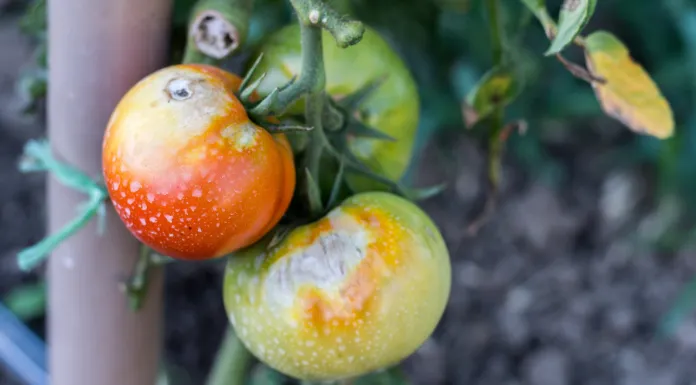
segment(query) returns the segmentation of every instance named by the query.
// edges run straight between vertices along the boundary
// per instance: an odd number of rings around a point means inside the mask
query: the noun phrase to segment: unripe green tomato
[[[292,377],[315,381],[333,380],[354,377],[396,364],[411,354],[431,335],[442,316],[449,296],[451,284],[451,268],[447,247],[437,227],[425,212],[408,200],[387,192],[367,192],[351,196],[320,220],[293,230],[278,244],[268,249],[269,237],[251,247],[236,253],[229,258],[225,273],[223,295],[228,316],[240,339],[253,354],[269,366]]]
[[[385,76],[385,80],[361,105],[361,120],[366,124],[393,137],[396,141],[388,141],[369,138],[352,138],[349,145],[354,154],[376,173],[393,181],[400,179],[406,171],[412,156],[420,110],[419,94],[414,78],[401,58],[375,30],[367,25],[362,40],[357,44],[344,49],[339,47],[329,32],[323,30],[323,48],[326,77],[326,91],[337,100]],[[266,74],[258,89],[260,96],[266,96],[274,89],[285,84],[295,75],[299,76],[302,62],[301,57],[300,29],[298,24],[290,24],[270,36],[259,48],[257,55],[263,52],[263,57],[254,75],[255,80],[265,72]],[[350,175],[348,182],[355,191],[362,191],[382,189],[383,185],[361,176]],[[305,104],[302,99],[290,107],[288,114],[303,114]]]

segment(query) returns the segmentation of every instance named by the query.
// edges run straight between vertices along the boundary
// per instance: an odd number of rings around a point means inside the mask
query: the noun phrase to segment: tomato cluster
[[[319,218],[306,216],[305,225],[292,227],[280,238],[275,230],[290,209],[296,189],[296,156],[285,134],[271,132],[252,119],[240,91],[242,78],[214,66],[198,64],[168,66],[147,76],[126,93],[113,112],[103,140],[103,174],[115,211],[136,238],[160,254],[183,260],[205,260],[227,256],[223,296],[229,320],[248,349],[266,364],[293,377],[311,380],[331,380],[357,376],[396,364],[416,350],[431,334],[445,310],[451,285],[449,253],[436,224],[416,204],[385,190],[371,179],[348,174],[345,180],[355,194],[328,209]],[[342,50],[327,35],[323,38],[328,94],[337,101],[384,76],[384,81],[353,114],[366,125],[393,137],[394,141],[346,136],[349,150],[373,172],[393,182],[401,178],[409,163],[418,119],[419,102],[416,86],[406,66],[377,32],[368,28],[360,44]],[[299,26],[291,25],[271,36],[260,49],[264,54],[256,70],[267,75],[258,83],[256,98],[263,97],[300,72]],[[302,100],[290,105],[287,114],[302,113]],[[327,179],[333,180],[332,167],[323,167]]]

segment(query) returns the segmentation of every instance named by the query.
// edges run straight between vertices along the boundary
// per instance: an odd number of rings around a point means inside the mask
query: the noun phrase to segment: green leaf
[[[550,19],[546,9],[545,0],[521,0],[524,5],[534,14],[536,18],[543,22]]]
[[[466,118],[466,123],[469,128],[492,113],[496,107],[503,107],[511,103],[521,92],[522,86],[516,73],[507,65],[493,67],[483,76],[478,83],[468,94],[466,98],[466,102],[468,110]]]
[[[587,66],[593,75],[603,78],[605,82],[592,82],[596,96],[604,112],[622,123],[632,130],[636,132],[650,135],[660,139],[666,139],[673,135],[675,123],[671,107],[649,74],[637,63],[632,58],[629,51],[621,41],[609,32],[599,31],[591,34],[586,38],[585,53]]]
[[[47,300],[46,285],[45,280],[38,283],[20,286],[11,291],[4,299],[5,304],[20,320],[27,321],[42,316],[45,312]]]
[[[521,0],[524,5],[532,12],[536,12],[542,9],[545,9],[545,0]]]
[[[47,5],[45,0],[34,0],[27,8],[25,13],[20,20],[19,25],[22,32],[30,36],[39,37],[46,35],[47,25]]]
[[[564,0],[560,13],[558,27],[551,45],[544,55],[549,56],[554,55],[560,52],[569,44],[570,44],[586,25],[592,16],[596,6],[597,0]]]

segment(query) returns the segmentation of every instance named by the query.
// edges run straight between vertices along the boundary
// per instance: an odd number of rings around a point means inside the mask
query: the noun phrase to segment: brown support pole
[[[147,299],[138,314],[129,310],[125,296],[119,289],[119,282],[128,276],[138,256],[138,246],[109,206],[105,234],[99,238],[95,220],[55,250],[50,257],[48,272],[49,291],[48,330],[50,384],[58,385],[154,385],[160,357],[162,297],[162,276],[160,272],[154,274]],[[165,65],[171,13],[171,0],[48,0],[49,49],[48,132],[55,156],[96,178],[101,178],[101,149],[103,132],[113,108],[124,93],[143,76]],[[49,176],[48,187],[48,231],[55,232],[75,216],[77,205],[87,199],[84,195],[66,188]]]

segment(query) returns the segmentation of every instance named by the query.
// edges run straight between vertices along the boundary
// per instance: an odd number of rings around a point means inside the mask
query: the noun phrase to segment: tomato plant
[[[565,1],[555,22],[542,0],[523,0],[514,8],[496,0],[484,1],[490,40],[481,39],[492,65],[477,82],[460,54],[443,48],[444,63],[431,66],[431,60],[412,60],[436,56],[443,34],[459,47],[477,50],[455,37],[456,12],[467,12],[469,2],[384,2],[289,0],[296,21],[277,29],[275,22],[251,24],[270,15],[253,11],[263,1],[241,0],[186,0],[186,11],[175,12],[175,20],[187,19],[186,33],[172,39],[184,44],[183,53],[174,48],[172,57],[182,56],[183,63],[169,65],[146,76],[126,92],[111,114],[102,141],[102,183],[51,157],[48,143],[27,145],[23,170],[52,170],[61,182],[90,196],[79,215],[62,229],[19,255],[20,267],[31,267],[110,204],[133,236],[142,243],[140,256],[124,289],[136,311],[147,289],[148,273],[160,264],[178,260],[209,260],[226,264],[222,295],[230,326],[207,385],[238,385],[246,382],[244,365],[255,355],[266,367],[307,382],[337,380],[372,382],[367,375],[394,366],[416,350],[432,334],[447,306],[451,285],[451,268],[448,249],[434,221],[412,201],[439,192],[439,187],[420,189],[404,186],[402,179],[414,154],[417,127],[443,125],[421,117],[421,102],[412,69],[427,86],[422,100],[425,107],[442,104],[438,93],[457,87],[455,123],[471,129],[487,126],[489,192],[482,213],[469,228],[473,234],[495,208],[505,142],[515,129],[522,131],[528,124],[507,111],[526,85],[525,55],[506,34],[536,18],[551,44],[545,55],[554,57],[573,75],[589,83],[604,112],[636,131],[664,139],[673,135],[673,113],[658,88],[617,37],[603,30],[581,36],[596,7],[596,1]],[[351,7],[369,12],[381,8],[391,27],[407,34],[389,42],[376,30],[353,18]],[[251,55],[243,77],[222,69],[226,57],[238,51]],[[585,66],[564,59],[563,50],[572,43],[584,51]],[[504,28],[501,15],[511,19],[522,10],[526,16]],[[458,78],[456,87],[436,84],[449,77]],[[428,68],[439,76],[424,76],[422,68]],[[409,47],[396,51],[396,39]],[[258,46],[251,49],[247,37],[251,35]],[[443,115],[438,107],[430,115]]]
[[[328,32],[324,31],[323,48],[326,71],[326,92],[338,101],[373,84],[377,87],[362,101],[354,115],[367,125],[393,138],[393,140],[385,140],[363,137],[347,137],[350,151],[372,171],[395,182],[403,176],[411,159],[419,117],[419,95],[412,75],[401,58],[383,38],[373,28],[367,27],[360,43],[344,49],[337,46]],[[259,75],[266,74],[257,90],[261,96],[265,96],[301,73],[300,25],[294,22],[269,35],[258,48],[256,54],[263,54],[256,71]],[[354,191],[364,191],[383,188],[382,184],[363,176],[349,175],[347,181]],[[286,110],[287,115],[301,115],[304,110],[304,100],[299,100]],[[326,167],[327,174],[332,174],[336,169]]]
[[[433,331],[443,312],[449,296],[451,281],[451,270],[448,250],[438,229],[425,212],[408,200],[386,192],[366,192],[351,196],[316,222],[294,229],[278,244],[269,244],[271,237],[249,248],[236,253],[228,260],[223,291],[225,306],[239,337],[254,354],[270,366],[298,378],[313,380],[332,380],[357,376],[393,365],[415,351]]]
[[[271,134],[252,122],[235,93],[243,79],[215,67],[197,64],[186,64],[167,67],[147,76],[126,93],[115,109],[108,124],[103,141],[103,168],[106,186],[116,211],[134,236],[158,252],[171,257],[194,260],[219,257],[257,241],[279,222],[290,202],[295,188],[294,162],[289,144],[284,134]]]

